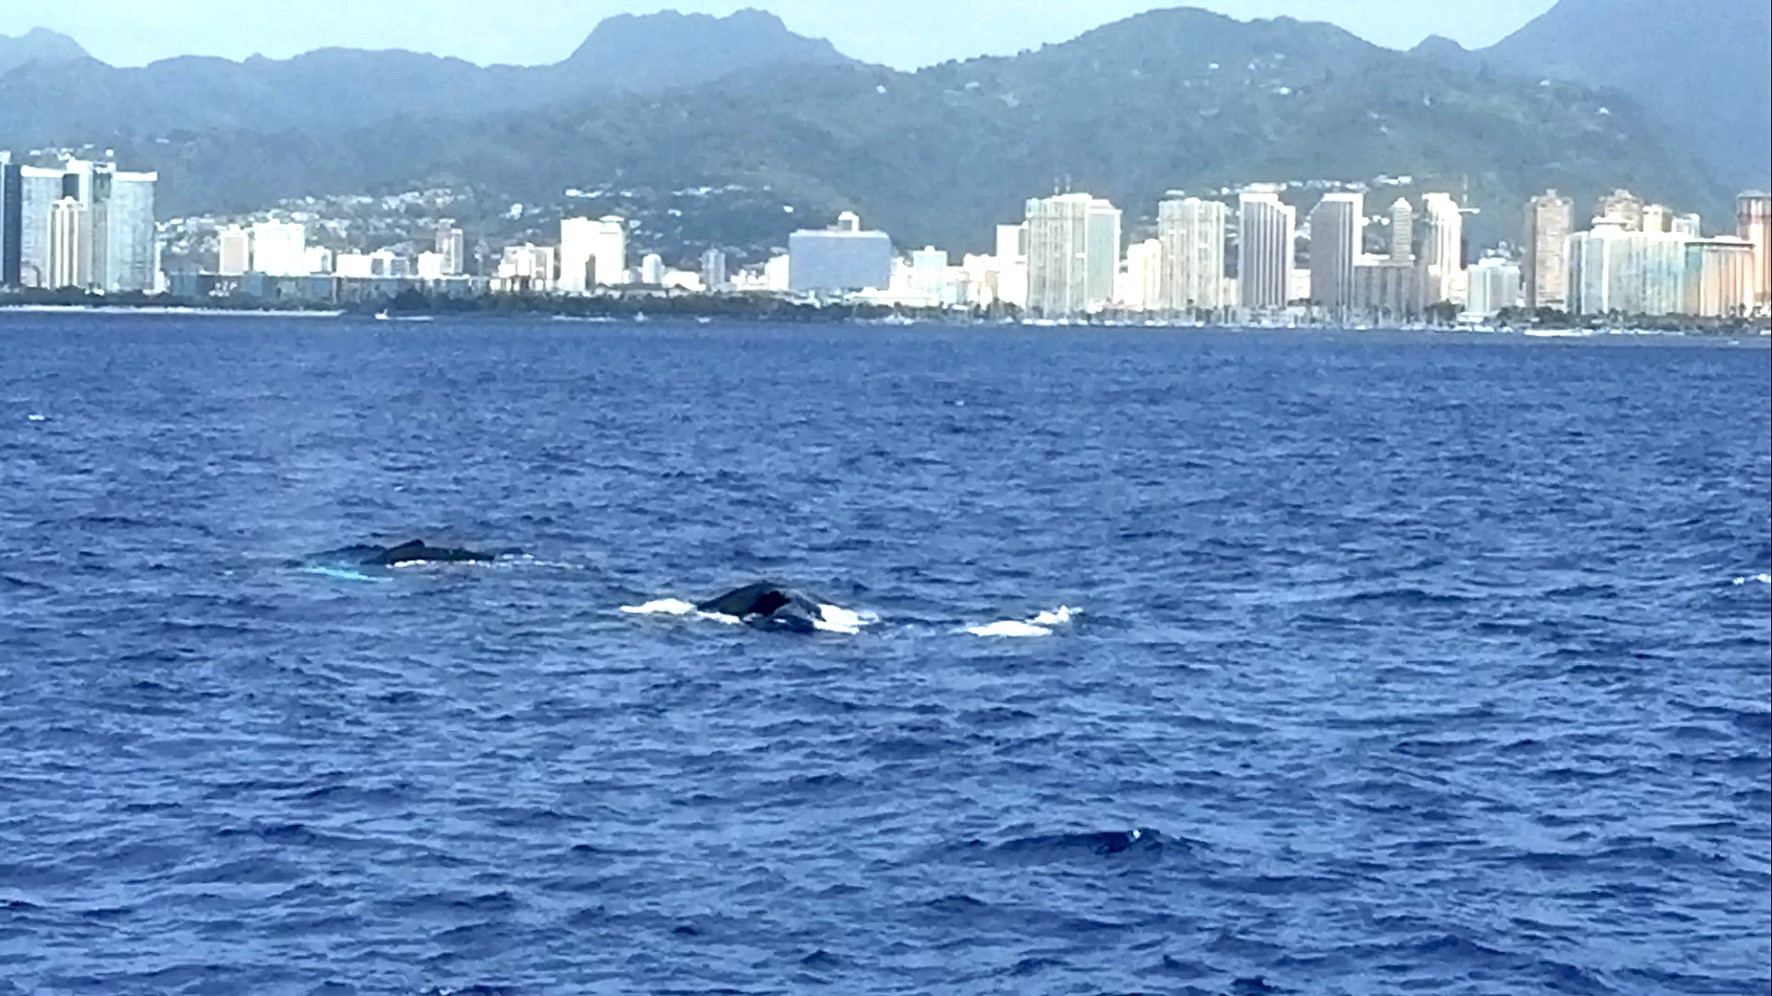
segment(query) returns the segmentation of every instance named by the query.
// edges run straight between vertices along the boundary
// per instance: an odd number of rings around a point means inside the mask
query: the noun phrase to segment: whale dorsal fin
[[[395,553],[408,552],[426,549],[426,543],[422,540],[415,540],[393,547],[388,551],[390,554]]]

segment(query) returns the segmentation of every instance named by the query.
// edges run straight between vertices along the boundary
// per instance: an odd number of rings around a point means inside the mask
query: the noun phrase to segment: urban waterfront
[[[1095,195],[1077,192],[1028,199],[1022,222],[996,226],[992,253],[955,254],[932,246],[903,252],[890,233],[867,228],[857,213],[845,210],[829,227],[794,230],[785,250],[742,268],[712,244],[684,269],[649,250],[630,266],[636,225],[623,217],[561,216],[555,241],[489,244],[448,219],[421,238],[366,251],[360,234],[319,214],[316,203],[264,212],[249,224],[179,219],[155,227],[157,173],[127,172],[110,163],[62,157],[52,166],[17,164],[0,151],[0,286],[36,302],[57,292],[178,301],[301,306],[385,304],[401,297],[483,302],[488,297],[746,297],[810,305],[1028,318],[1039,321],[1146,320],[1216,324],[1383,326],[1605,322],[1643,327],[1680,320],[1760,326],[1772,319],[1772,195],[1744,190],[1726,224],[1706,226],[1704,218],[1615,189],[1598,199],[1590,216],[1553,188],[1525,203],[1519,237],[1482,248],[1466,232],[1467,199],[1400,175],[1360,181],[1253,183],[1192,196],[1172,191],[1148,222]],[[1400,195],[1374,215],[1371,197],[1422,187],[1419,203]],[[174,230],[188,252],[172,263],[162,257]],[[1317,205],[1300,222],[1300,202]]]
[[[1769,988],[1768,695],[1772,373],[1761,341],[1199,331],[455,323],[2,314],[0,566],[6,809],[0,816],[0,993],[1141,992],[1752,994]],[[621,609],[658,599],[702,597],[762,575],[802,584],[873,620],[856,636],[789,637]],[[489,566],[433,567],[352,580],[289,566],[314,550],[415,538],[526,552]]]

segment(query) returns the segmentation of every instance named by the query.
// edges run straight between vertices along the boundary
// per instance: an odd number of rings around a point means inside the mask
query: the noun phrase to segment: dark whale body
[[[331,551],[296,563],[348,564],[361,567],[388,568],[409,564],[430,563],[486,563],[496,560],[496,556],[463,549],[432,547],[420,539],[396,546],[386,547],[368,545],[348,547]]]
[[[744,587],[696,606],[700,611],[735,617],[756,628],[801,633],[816,632],[818,622],[823,618],[823,611],[818,601],[802,593],[778,584],[764,582]]]
[[[462,549],[432,547],[421,540],[415,540],[408,543],[382,550],[361,562],[365,566],[387,567],[415,563],[484,563],[493,561],[495,556]]]

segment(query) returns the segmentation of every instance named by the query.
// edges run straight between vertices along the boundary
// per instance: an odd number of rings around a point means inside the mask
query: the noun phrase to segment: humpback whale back
[[[481,563],[493,561],[492,556],[467,550],[432,547],[420,539],[382,550],[361,562],[366,566],[388,567],[413,563]]]
[[[819,603],[803,594],[776,584],[760,582],[697,605],[699,611],[738,618],[754,626],[803,632],[814,631],[824,612]]]

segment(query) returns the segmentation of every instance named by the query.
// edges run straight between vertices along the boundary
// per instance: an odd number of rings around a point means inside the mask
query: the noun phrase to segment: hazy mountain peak
[[[1461,44],[1455,40],[1442,35],[1435,34],[1427,37],[1411,50],[1413,54],[1433,59],[1445,57],[1460,57],[1468,54],[1468,50]]]
[[[750,68],[777,63],[841,64],[851,62],[828,41],[795,34],[773,13],[748,8],[724,17],[670,10],[648,15],[621,14],[602,21],[565,64],[622,89],[647,89],[675,84],[679,78],[709,79]]]
[[[1719,176],[1731,183],[1763,182],[1772,172],[1772,43],[1772,4],[1762,0],[1561,0],[1551,9],[1481,55],[1487,63],[1508,70],[1617,89],[1643,102],[1708,158]]]
[[[39,27],[16,37],[0,35],[0,75],[31,62],[45,65],[83,60],[91,57],[72,37]]]

